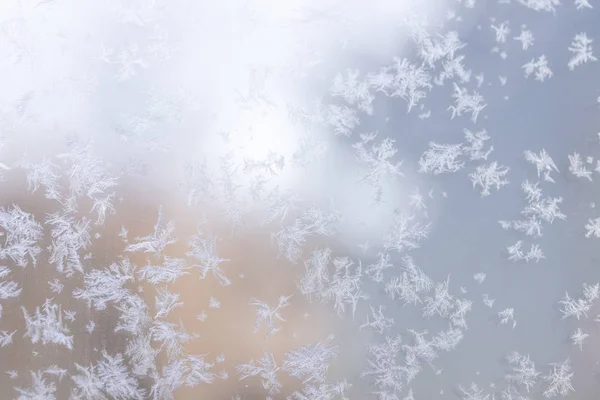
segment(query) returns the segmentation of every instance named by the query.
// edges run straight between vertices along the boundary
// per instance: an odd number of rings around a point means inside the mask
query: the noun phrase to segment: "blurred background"
[[[379,398],[368,375],[368,346],[399,334],[413,346],[410,329],[433,336],[449,327],[447,318],[422,316],[422,305],[407,305],[386,293],[386,283],[399,273],[406,252],[385,247],[400,215],[410,213],[415,223],[429,226],[429,236],[409,253],[435,284],[448,280],[451,295],[473,302],[463,340],[452,352],[441,352],[397,397],[407,396],[409,385],[417,399],[460,398],[459,387],[475,383],[497,399],[505,388],[506,355],[512,351],[529,354],[544,375],[551,364],[570,358],[574,370],[572,399],[597,399],[598,390],[597,313],[593,307],[587,319],[560,319],[559,302],[566,292],[579,297],[583,282],[597,283],[598,238],[586,238],[584,224],[597,217],[595,180],[578,179],[569,172],[569,155],[577,151],[593,171],[599,144],[597,62],[569,71],[569,47],[573,36],[583,31],[597,38],[599,17],[595,8],[578,9],[570,0],[552,10],[534,10],[530,2],[433,0],[421,1],[236,1],[215,2],[114,0],[103,2],[14,0],[0,3],[0,66],[1,204],[7,212],[17,206],[43,225],[37,262],[22,266],[6,255],[2,261],[21,290],[17,298],[1,298],[0,332],[15,332],[0,350],[0,384],[7,399],[25,395],[17,389],[32,386],[32,372],[55,366],[68,372],[46,374],[56,384],[55,399],[77,398],[72,391],[76,366],[97,363],[103,352],[122,354],[136,337],[116,331],[122,311],[114,303],[100,311],[72,294],[84,285],[88,271],[105,269],[127,256],[138,270],[164,256],[190,260],[188,240],[197,233],[215,237],[216,252],[229,285],[210,273],[204,278],[196,267],[167,285],[154,285],[135,277],[125,286],[144,300],[153,318],[157,293],[165,287],[182,301],[164,320],[181,325],[195,338],[185,342],[184,354],[206,354],[218,376],[214,383],[180,388],[172,393],[175,399],[265,398],[266,392],[257,376],[240,380],[235,367],[272,351],[279,365],[288,351],[329,338],[340,350],[329,366],[328,382],[349,381],[349,398]],[[404,57],[419,66],[424,37],[436,40],[455,32],[465,46],[457,46],[457,56],[442,60],[445,77],[424,90],[427,96],[408,111],[406,99],[385,95],[370,87],[369,106],[337,120],[330,106],[344,103],[331,92],[337,76],[357,74],[359,81]],[[562,196],[561,210],[567,218],[544,226],[544,236],[536,240],[546,255],[539,263],[508,260],[507,247],[526,237],[520,232],[503,230],[497,220],[517,220],[526,202],[520,183],[539,180],[534,166],[525,160],[524,151],[547,150],[556,163],[555,183],[541,182],[545,196]],[[418,162],[431,143],[464,143],[464,129],[489,133],[490,160],[509,167],[508,185],[483,198],[467,176],[483,163],[468,160],[457,173],[423,173]],[[327,247],[362,268],[361,294],[354,316],[349,305],[340,316],[333,302],[321,302],[301,294],[298,288],[313,251]],[[89,244],[64,257],[80,259],[81,270],[59,271],[51,255],[57,242],[48,215],[69,209],[77,222],[89,218]],[[23,313],[33,314],[50,297],[73,338],[72,351],[53,344],[33,343]],[[314,207],[337,221],[331,231],[306,235],[295,258],[286,251],[283,234]],[[402,174],[369,170],[378,160],[359,158],[360,135],[377,132],[377,140],[391,138],[395,151],[389,159]],[[267,339],[253,331],[256,315],[253,298],[275,306],[280,296],[292,296],[277,325],[282,329]],[[160,214],[176,239],[159,254],[126,251],[127,246],[155,231]],[[454,84],[482,94],[487,104],[474,122],[466,114],[452,118]],[[546,54],[554,75],[544,83],[524,76],[523,64]],[[385,334],[361,326],[379,305],[395,323]],[[383,283],[372,279],[367,272],[384,251],[392,257]],[[282,390],[272,398],[281,399],[302,388],[302,381],[280,372]],[[583,351],[571,343],[570,337],[578,326],[590,335]],[[513,307],[516,326],[498,323],[498,311]],[[516,38],[524,29],[535,33],[535,43],[527,50]],[[135,376],[135,380],[150,395],[155,376]],[[162,373],[170,358],[163,352],[156,354],[156,366]],[[506,40],[498,39],[498,26],[511,27]],[[542,380],[529,397],[542,398]],[[480,283],[473,275],[486,274]]]

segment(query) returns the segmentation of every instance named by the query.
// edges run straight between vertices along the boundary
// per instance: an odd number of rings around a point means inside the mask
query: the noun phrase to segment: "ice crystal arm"
[[[288,260],[295,263],[299,260],[302,254],[302,248],[309,236],[329,236],[333,235],[342,219],[340,215],[335,211],[327,211],[319,209],[315,207],[310,207],[299,217],[293,223],[273,234],[272,237],[277,243],[280,256],[284,255]]]
[[[586,232],[584,237],[589,238],[593,236],[597,238],[600,238],[600,217],[598,218],[592,219],[590,218],[585,226]]]
[[[329,270],[329,265],[332,260],[332,250],[328,248],[324,248],[313,251],[308,260],[304,262],[305,268],[305,272],[298,284],[298,288],[301,293],[309,298],[309,300],[313,297],[319,297],[321,293],[323,293],[331,278]]]
[[[536,369],[534,364],[529,355],[522,355],[515,351],[513,351],[508,355],[506,359],[512,370],[504,377],[508,382],[519,387],[524,387],[528,393],[535,385],[540,374]]]
[[[348,137],[352,135],[354,129],[359,125],[360,121],[355,112],[352,108],[346,106],[330,105],[326,112],[326,122],[331,125],[335,134]]]
[[[135,293],[127,293],[115,307],[119,312],[119,319],[114,331],[117,332],[124,331],[136,335],[140,334],[150,326],[152,319],[148,313],[148,307],[143,299]]]
[[[369,275],[374,282],[383,282],[383,272],[393,266],[390,261],[391,257],[387,252],[380,252],[378,255],[378,261],[372,264],[368,265],[366,270],[366,274]]]
[[[592,179],[592,171],[590,171],[586,168],[580,155],[576,151],[572,155],[568,155],[569,163],[569,171],[574,175],[579,178],[587,178],[591,183]]]
[[[330,282],[320,294],[321,301],[326,302],[333,301],[334,307],[340,317],[345,313],[345,306],[350,305],[352,309],[352,315],[355,315],[357,304],[359,300],[368,298],[368,296],[362,292],[361,287],[362,269],[360,263],[356,266],[348,257],[337,257],[333,262],[335,269]]]
[[[516,37],[512,38],[515,40],[520,42],[521,44],[522,50],[526,50],[534,44],[534,39],[535,41],[533,34],[530,30],[524,29],[522,29],[520,35]]]
[[[89,306],[97,310],[102,310],[106,309],[108,303],[117,303],[123,299],[129,291],[123,287],[128,282],[134,280],[133,270],[134,266],[130,263],[128,259],[124,259],[119,263],[113,263],[107,268],[90,270],[84,276],[84,288],[73,290],[73,298],[85,300]]]
[[[594,7],[590,4],[589,0],[575,0],[576,9],[578,10],[582,10],[588,8],[588,9],[592,9]]]
[[[90,220],[84,217],[80,220],[75,220],[74,216],[70,213],[55,213],[47,215],[46,224],[51,226],[52,244],[50,248],[50,252],[49,263],[55,264],[58,272],[64,273],[68,276],[72,275],[74,271],[83,272],[83,265],[78,251],[87,249],[91,244],[90,227]]]
[[[19,296],[22,290],[23,289],[19,288],[17,283],[13,281],[0,281],[0,300],[3,300],[11,298],[15,298]]]
[[[216,250],[217,238],[213,235],[206,235],[199,231],[189,239],[188,244],[192,250],[186,254],[193,258],[198,262],[193,266],[199,268],[201,275],[201,279],[204,279],[208,273],[209,273],[217,279],[221,285],[226,286],[231,284],[231,282],[225,275],[221,268],[221,264],[230,260],[219,257]]]
[[[480,193],[482,197],[490,195],[492,186],[498,190],[503,186],[507,185],[509,182],[506,178],[506,176],[509,171],[508,167],[501,166],[495,161],[489,164],[480,166],[477,167],[475,172],[468,175],[471,180],[474,188],[478,185],[481,189]]]
[[[554,74],[548,65],[548,61],[545,55],[541,55],[537,60],[534,58],[530,61],[522,66],[526,78],[533,74],[537,81],[543,82],[547,79],[551,78]]]
[[[184,327],[182,322],[176,324],[161,320],[155,320],[150,330],[152,336],[152,340],[160,343],[159,348],[161,350],[166,348],[169,359],[174,359],[182,354],[183,354],[183,345],[196,337],[196,335],[189,334]]]
[[[370,306],[371,313],[371,317],[368,316],[366,322],[359,327],[362,329],[368,327],[372,328],[382,334],[393,326],[394,322],[394,319],[390,317],[385,317],[383,313],[384,307],[380,305],[378,309],[376,309],[372,306]]]
[[[420,247],[420,241],[428,237],[430,229],[430,224],[423,224],[416,222],[414,222],[415,216],[402,213],[396,215],[391,232],[386,236],[384,245],[387,250],[393,249],[400,253]]]
[[[439,332],[433,340],[435,347],[441,350],[446,351],[450,351],[456,348],[461,341],[463,340],[464,336],[463,330],[456,328],[451,327],[445,331]]]
[[[593,55],[593,51],[592,47],[593,39],[588,38],[587,34],[582,32],[575,35],[571,44],[568,49],[573,55],[568,64],[568,68],[572,71],[577,67],[585,63],[597,61],[597,58]]]
[[[22,211],[18,206],[14,205],[10,209],[0,208],[0,228],[3,238],[3,242],[0,246],[0,260],[10,259],[21,267],[26,267],[30,262],[34,267],[36,264],[36,258],[42,250],[37,243],[43,238],[43,230],[41,224],[36,221],[32,214]]]
[[[552,368],[550,373],[542,378],[549,384],[543,392],[543,395],[547,398],[552,398],[558,395],[565,396],[574,391],[571,381],[574,374],[571,370],[570,358],[560,363],[555,363],[551,365]]]
[[[328,342],[318,342],[314,344],[304,346],[298,349],[287,352],[282,365],[282,369],[292,376],[297,378],[302,379],[303,383],[316,382],[324,382],[329,365],[331,359],[337,357],[338,353],[339,347]]]
[[[377,143],[371,143],[376,139],[377,133],[371,133],[369,134],[361,134],[361,141],[355,143],[353,147],[356,151],[358,159],[361,164],[365,166],[366,171],[362,174],[360,179],[369,183],[376,190],[375,203],[381,202],[384,178],[390,178],[401,177],[403,174],[400,169],[402,165],[402,161],[392,163],[392,159],[397,152],[395,145],[395,140],[388,137],[383,139]]]
[[[319,383],[321,384],[307,384],[303,386],[302,392],[295,391],[291,395],[287,397],[287,400],[322,400],[343,399],[347,399],[346,393],[352,385],[348,383],[344,380],[344,381],[333,384]]]
[[[440,144],[433,142],[429,142],[429,149],[424,152],[419,161],[419,172],[424,173],[429,173],[438,174],[455,172],[463,168],[466,163],[460,159],[464,152],[462,144]]]
[[[545,182],[546,181],[554,183],[555,182],[550,175],[551,172],[559,172],[559,171],[554,161],[546,151],[542,149],[539,154],[537,154],[527,149],[524,154],[527,161],[535,165],[536,166],[538,179],[543,172]]]
[[[154,232],[147,236],[136,238],[136,243],[127,245],[125,249],[126,252],[139,252],[152,253],[157,257],[161,255],[163,250],[169,245],[176,242],[174,235],[175,226],[173,221],[165,222],[162,207],[159,207],[158,212],[158,218],[154,228]]]
[[[466,389],[461,386],[459,388],[461,395],[462,400],[488,400],[490,395],[484,394],[484,390],[480,388],[476,383],[472,383],[470,387]]]
[[[180,258],[165,256],[162,264],[158,265],[152,265],[149,263],[140,269],[137,273],[139,279],[144,280],[153,285],[156,285],[160,283],[172,283],[182,276],[189,274],[190,273],[185,271],[189,268],[184,259]]]
[[[570,338],[572,342],[572,344],[580,348],[581,352],[583,349],[583,343],[588,336],[589,338],[589,334],[584,333],[581,329],[582,328],[577,328],[577,330],[572,334]]]
[[[368,81],[359,79],[359,70],[351,70],[347,69],[344,74],[338,73],[335,77],[330,91],[333,97],[342,97],[348,104],[357,106],[361,110],[370,115],[373,111],[372,102],[375,97],[370,91],[370,86]]]
[[[246,364],[238,365],[236,369],[242,380],[255,376],[260,376],[263,388],[267,391],[269,395],[275,395],[279,393],[282,387],[282,386],[277,377],[277,372],[281,369],[277,365],[273,353],[265,351],[262,358],[257,361],[252,360]]]
[[[442,317],[445,317],[449,315],[450,311],[454,306],[453,297],[449,292],[449,276],[446,281],[437,283],[435,288],[433,297],[426,297],[424,302],[423,315],[426,317],[430,317],[437,314]]]
[[[108,398],[121,400],[132,399],[141,400],[146,398],[145,391],[139,387],[137,379],[129,374],[123,355],[119,353],[112,355],[103,350],[102,355],[103,357],[97,365],[97,372],[99,381],[102,382],[102,390],[106,393]]]
[[[278,332],[280,328],[275,326],[276,321],[285,321],[280,314],[281,310],[289,305],[289,299],[293,296],[280,296],[279,301],[276,307],[271,307],[267,304],[258,300],[254,299],[250,304],[256,307],[256,319],[254,329],[255,333],[259,331],[263,323],[267,326],[267,331],[265,335],[265,339]]]
[[[179,294],[170,292],[166,289],[158,289],[156,298],[156,314],[153,318],[161,318],[165,317],[174,309],[183,306],[183,302],[179,301]]]
[[[47,299],[44,304],[41,310],[37,307],[34,315],[29,315],[24,306],[22,309],[26,325],[26,331],[25,336],[31,338],[31,342],[35,344],[39,342],[45,345],[50,343],[63,346],[70,350],[73,348],[73,335],[70,335],[69,329],[63,324],[61,306],[52,303],[52,299]]]
[[[454,85],[454,92],[452,96],[454,100],[454,105],[449,106],[448,108],[452,113],[452,119],[458,116],[464,115],[462,114],[471,113],[471,122],[476,123],[480,112],[487,107],[487,105],[482,95],[475,91],[469,93],[467,89],[459,87],[455,82]]]
[[[493,145],[486,149],[486,141],[490,140],[491,138],[485,129],[476,132],[472,132],[465,128],[463,131],[466,139],[470,146],[463,146],[462,150],[467,154],[469,154],[471,160],[487,160],[488,157],[494,149]]]
[[[564,298],[559,303],[564,307],[560,310],[563,315],[563,319],[574,316],[579,320],[581,316],[587,317],[587,313],[590,309],[592,305],[591,303],[583,299],[572,299],[566,292]]]
[[[411,64],[407,59],[395,57],[393,68],[394,74],[393,80],[389,89],[391,97],[399,97],[403,99],[407,102],[407,112],[409,112],[422,100],[426,97],[426,92],[432,89],[431,81],[431,77],[429,73],[424,67]]]
[[[404,387],[405,376],[404,367],[398,361],[398,354],[401,353],[402,347],[401,336],[396,337],[386,337],[384,342],[375,342],[368,347],[368,366],[361,376],[366,377],[371,377],[372,382],[376,386],[381,398],[386,399],[399,398],[394,396],[400,393]]]
[[[402,265],[403,271],[402,275],[392,278],[387,284],[385,290],[388,295],[393,299],[398,298],[406,304],[414,304],[421,303],[420,293],[430,291],[434,285],[431,279],[415,264],[413,259],[409,256],[405,256],[402,260]]]
[[[31,386],[27,388],[15,387],[15,390],[20,394],[15,400],[36,400],[40,399],[49,400],[56,400],[55,392],[57,391],[56,384],[52,382],[48,382],[41,371],[35,372],[31,371],[32,382]]]
[[[0,348],[3,347],[10,345],[13,341],[13,337],[16,332],[16,330],[12,332],[2,331],[0,331]]]

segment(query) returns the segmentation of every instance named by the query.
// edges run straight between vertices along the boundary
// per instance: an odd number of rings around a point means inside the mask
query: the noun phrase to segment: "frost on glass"
[[[112,0],[99,2],[64,0],[5,0],[0,9],[0,398],[24,400],[187,399],[266,400],[402,400],[447,399],[477,400],[596,399],[600,398],[598,332],[600,319],[598,175],[600,171],[600,85],[596,44],[600,33],[599,7],[593,0],[251,1]]]

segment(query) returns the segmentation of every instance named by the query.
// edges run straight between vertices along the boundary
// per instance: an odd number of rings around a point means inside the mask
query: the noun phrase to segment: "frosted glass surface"
[[[0,8],[0,399],[32,399],[419,400],[516,400],[556,398],[599,399],[600,213],[597,208],[600,174],[600,65],[595,54],[600,31],[600,5],[593,0],[224,0],[220,1],[150,0],[3,0]]]

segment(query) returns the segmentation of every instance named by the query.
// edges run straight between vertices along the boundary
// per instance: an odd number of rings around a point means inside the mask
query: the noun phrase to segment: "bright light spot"
[[[232,132],[230,139],[236,143],[236,153],[243,159],[259,160],[264,159],[272,153],[284,156],[287,160],[292,155],[298,139],[295,137],[294,128],[286,118],[276,111],[267,111],[262,113],[253,113],[244,120],[240,121],[239,127]]]

